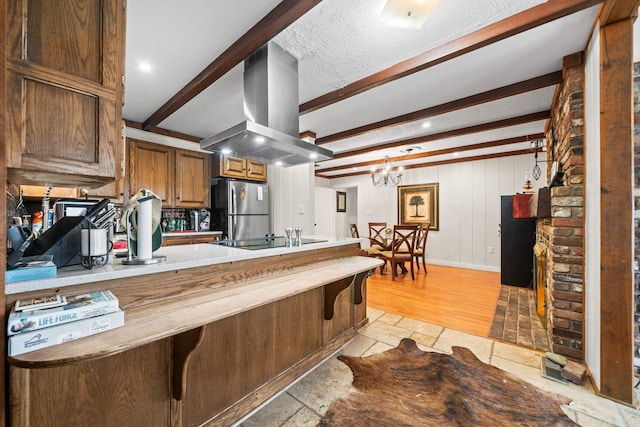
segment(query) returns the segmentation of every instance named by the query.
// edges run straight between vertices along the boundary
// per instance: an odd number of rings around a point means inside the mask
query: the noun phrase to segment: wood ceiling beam
[[[456,152],[461,152],[495,147],[530,141],[545,138],[544,132],[539,134],[527,135],[475,144],[430,151],[425,153],[411,154],[403,156],[393,157],[388,160],[394,162],[411,160],[455,153]],[[316,173],[324,173],[347,169],[374,166],[383,163],[379,160],[370,161],[332,167],[321,169],[316,169]]]
[[[530,149],[520,149],[522,150],[517,150],[499,153],[466,157],[425,163],[406,166],[404,166],[404,169],[411,169],[458,163],[480,160],[513,156],[532,153]],[[369,175],[371,171],[362,171],[360,172],[356,172],[345,174],[326,176],[319,172],[314,173],[316,177],[331,179],[363,175]]]
[[[397,141],[351,150],[349,150],[334,154],[333,159],[340,159],[384,149],[398,147],[406,145],[414,145],[438,140],[451,137],[464,135],[512,126],[550,118],[551,114],[550,110],[547,110],[510,118],[452,130]]]
[[[149,132],[160,135],[167,136],[180,139],[187,141],[193,142],[198,144],[198,148],[200,142],[202,138],[187,134],[158,127],[153,127]],[[124,119],[126,126],[135,129],[144,130],[142,123],[136,122],[130,120]]]
[[[212,84],[254,52],[322,1],[323,0],[284,0],[211,63],[168,101],[143,122],[143,130],[149,130],[156,126]]]
[[[638,10],[640,6],[640,0],[606,0],[600,14],[601,27],[607,25],[629,18],[636,18]]]
[[[320,145],[359,135],[389,127],[424,119],[438,115],[451,112],[489,102],[558,84],[562,82],[562,69],[558,71],[480,93],[456,100],[384,120],[361,126],[316,139],[315,144]]]
[[[549,1],[524,11],[474,32],[437,47],[352,83],[340,89],[328,93],[302,104],[299,109],[301,114],[305,114],[390,82],[423,70],[473,51],[544,24],[601,3],[604,0],[549,0]]]

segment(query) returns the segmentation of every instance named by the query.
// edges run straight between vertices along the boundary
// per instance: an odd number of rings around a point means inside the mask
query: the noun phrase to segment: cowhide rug
[[[562,412],[559,405],[569,403],[568,399],[543,391],[513,375],[500,369],[482,362],[469,350],[463,347],[452,347],[453,355],[421,351],[412,339],[404,338],[396,348],[367,357],[338,356],[340,360],[349,366],[354,376],[353,387],[346,397],[334,401],[318,426],[514,426],[567,426],[576,424]]]

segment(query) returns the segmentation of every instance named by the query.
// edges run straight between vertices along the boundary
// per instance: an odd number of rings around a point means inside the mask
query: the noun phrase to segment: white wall
[[[585,66],[585,87],[584,94],[585,116],[585,161],[586,165],[585,182],[585,208],[584,212],[585,230],[584,289],[585,304],[584,309],[584,325],[585,335],[584,340],[585,362],[589,368],[596,386],[600,389],[600,344],[600,325],[601,321],[600,308],[600,238],[600,121],[599,117],[600,105],[599,89],[600,47],[599,27],[596,27],[586,51]]]
[[[290,167],[268,166],[268,182],[271,196],[272,212],[272,231],[277,235],[284,235],[285,228],[299,226],[303,227],[303,235],[314,235],[315,202],[314,197],[314,168],[313,163]]]
[[[500,196],[521,192],[526,169],[530,171],[535,163],[532,154],[422,168],[404,170],[402,186],[426,183],[439,183],[439,212],[440,230],[429,232],[427,259],[432,263],[493,271],[500,271],[500,239],[499,234],[500,212]],[[357,194],[357,224],[362,236],[368,236],[368,221],[384,221],[391,225],[397,223],[397,188],[374,188],[368,175],[329,180],[329,185],[335,189],[349,189]],[[536,189],[546,185],[543,177],[538,181],[533,181]],[[538,155],[544,171],[544,154]],[[325,186],[326,182],[316,180],[317,184]],[[493,253],[488,253],[491,246]]]

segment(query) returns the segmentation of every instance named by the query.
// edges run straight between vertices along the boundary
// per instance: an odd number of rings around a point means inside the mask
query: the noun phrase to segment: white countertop
[[[271,248],[260,250],[247,250],[209,244],[180,245],[163,247],[154,252],[153,256],[166,256],[166,261],[162,263],[137,266],[123,265],[122,261],[126,258],[118,258],[110,257],[110,261],[103,268],[86,269],[79,265],[62,268],[58,269],[56,278],[50,279],[25,281],[6,284],[6,294],[11,294],[48,289],[56,289],[62,287],[106,280],[118,279],[175,270],[253,259],[276,255],[334,247],[357,243],[361,243],[364,239],[327,237],[319,236],[302,236],[305,238],[320,239],[328,241],[308,244],[298,247]]]

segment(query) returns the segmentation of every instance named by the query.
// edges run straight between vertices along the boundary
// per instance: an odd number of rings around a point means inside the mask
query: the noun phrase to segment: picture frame
[[[429,230],[439,231],[439,183],[428,183],[424,184],[402,186],[398,186],[398,223],[402,225],[409,225],[418,224],[430,222]]]
[[[337,198],[337,202],[336,207],[337,207],[336,211],[339,212],[346,212],[346,192],[337,191],[336,194]]]

